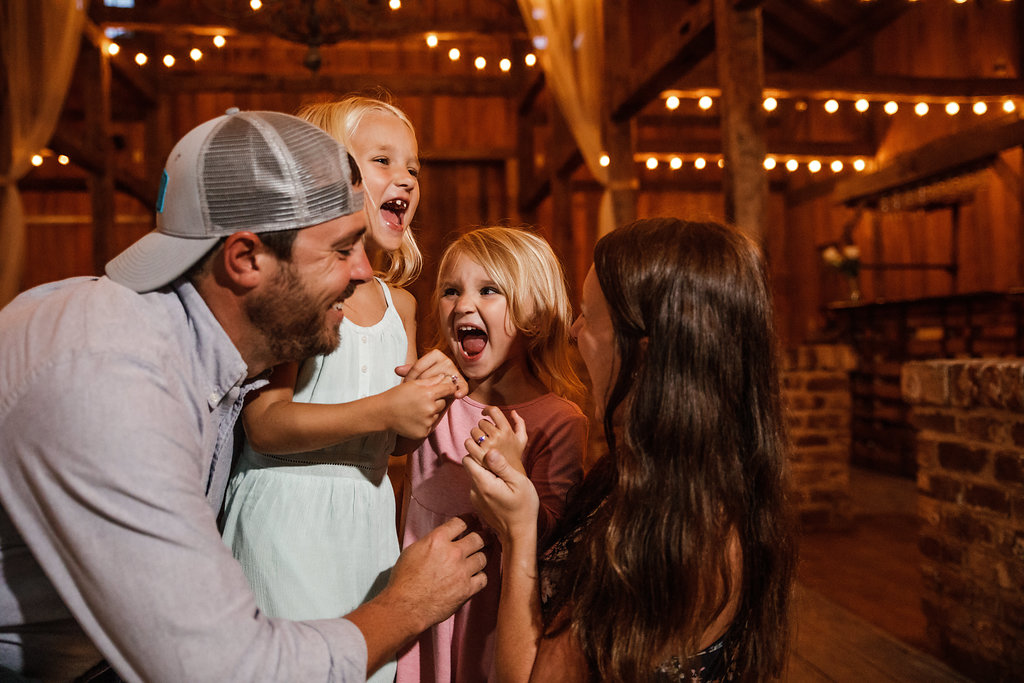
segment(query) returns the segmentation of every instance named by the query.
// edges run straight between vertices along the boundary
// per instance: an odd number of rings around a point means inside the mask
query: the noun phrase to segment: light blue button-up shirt
[[[358,628],[343,619],[297,622],[267,618],[258,611],[245,578],[218,534],[216,519],[232,463],[235,424],[246,394],[263,380],[248,380],[245,362],[195,289],[188,282],[141,295],[104,278],[73,278],[29,290],[0,312],[0,665],[31,677],[69,679],[105,657],[127,681],[337,681],[364,680],[367,648]]]

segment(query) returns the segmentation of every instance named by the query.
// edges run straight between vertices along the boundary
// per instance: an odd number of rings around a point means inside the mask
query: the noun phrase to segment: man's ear
[[[231,283],[244,288],[253,288],[258,285],[267,265],[265,248],[256,234],[247,231],[232,233],[225,240],[222,253],[222,262],[224,275]]]

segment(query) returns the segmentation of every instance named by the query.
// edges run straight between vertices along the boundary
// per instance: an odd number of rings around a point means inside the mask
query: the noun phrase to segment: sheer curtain
[[[6,83],[5,101],[0,102],[7,112],[5,118],[10,128],[10,157],[0,159],[0,307],[11,300],[18,292],[25,255],[25,226],[22,203],[16,184],[31,168],[30,158],[46,145],[56,127],[79,50],[85,13],[84,0],[1,0],[0,5],[0,46]]]
[[[604,186],[598,234],[602,235],[614,228],[612,215],[608,170],[600,165],[599,160],[605,149],[602,124],[602,112],[604,64],[602,3],[591,0],[518,0],[519,8],[532,39],[549,88],[571,130],[590,173]]]

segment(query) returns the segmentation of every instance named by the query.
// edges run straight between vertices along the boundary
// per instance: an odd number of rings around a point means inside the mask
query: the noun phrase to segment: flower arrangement
[[[822,248],[821,255],[824,262],[846,276],[850,287],[850,299],[855,301],[860,299],[860,292],[857,280],[860,268],[860,254],[859,247],[851,243],[843,245],[836,243],[831,243]]]

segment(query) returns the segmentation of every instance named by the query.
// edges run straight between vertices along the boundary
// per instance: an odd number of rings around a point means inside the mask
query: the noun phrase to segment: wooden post
[[[735,0],[714,0],[717,71],[721,92],[722,141],[724,161],[724,188],[726,203],[726,219],[763,245],[768,182],[763,163],[766,153],[762,104],[764,75],[762,30],[760,9],[736,9]]]
[[[99,166],[94,170],[90,170],[87,181],[92,201],[92,260],[95,274],[102,274],[106,262],[112,257],[110,241],[113,233],[115,214],[115,184],[111,135],[111,68],[108,56],[102,48],[84,41],[85,73],[86,84],[82,91],[93,94],[94,99],[90,106],[85,107],[86,142],[92,149]]]
[[[639,182],[633,155],[633,125],[631,120],[614,120],[611,112],[615,93],[624,89],[629,82],[630,58],[630,31],[628,3],[624,0],[604,0],[603,12],[604,22],[605,85],[602,116],[604,133],[609,159],[609,181],[607,190],[610,194],[611,208],[611,225],[607,227],[607,231],[631,222],[637,218],[637,193]]]

